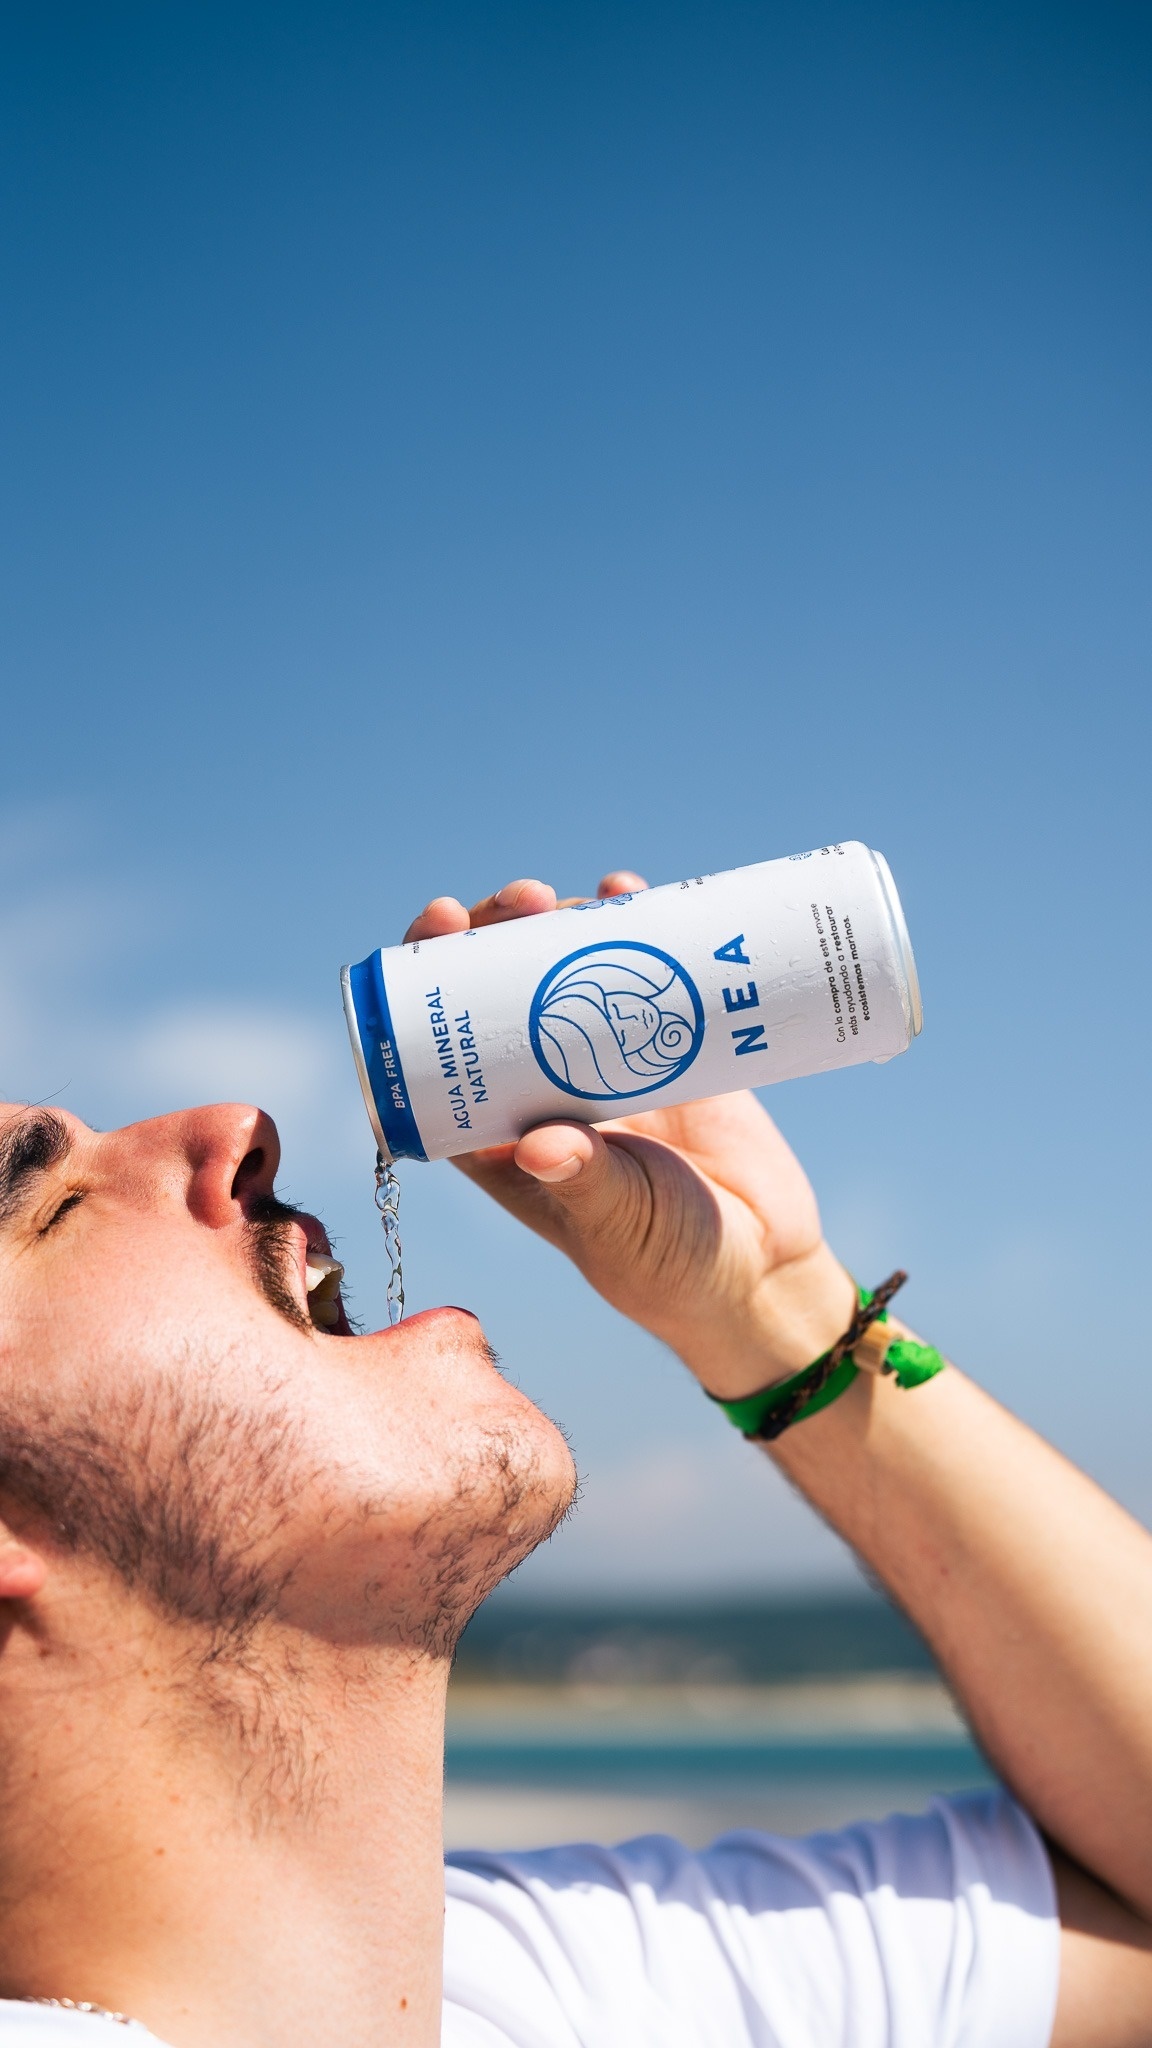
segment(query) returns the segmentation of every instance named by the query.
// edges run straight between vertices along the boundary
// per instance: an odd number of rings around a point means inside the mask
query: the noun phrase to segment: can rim
[[[878,850],[870,849],[893,928],[905,981],[907,1000],[907,1010],[911,1038],[920,1035],[923,1022],[922,1002],[918,974],[902,904],[887,860]]]
[[[392,1163],[393,1156],[384,1134],[371,1087],[363,1052],[351,984],[351,966],[345,965],[341,967],[340,979],[344,1011],[354,1062],[368,1116],[380,1151],[386,1163]]]

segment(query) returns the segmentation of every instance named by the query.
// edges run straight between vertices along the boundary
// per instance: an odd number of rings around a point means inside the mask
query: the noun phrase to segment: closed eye
[[[38,1236],[43,1237],[56,1227],[68,1213],[80,1204],[85,1198],[85,1190],[77,1190],[65,1197],[55,1211],[39,1230]]]

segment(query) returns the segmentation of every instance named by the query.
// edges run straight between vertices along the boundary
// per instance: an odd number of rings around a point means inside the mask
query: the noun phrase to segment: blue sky
[[[908,1314],[1152,1520],[1152,1394],[1144,1360],[1147,1199],[1150,286],[1152,32],[1139,5],[525,4],[117,5],[9,10],[0,29],[2,584],[0,588],[0,1086],[110,1122],[220,1095],[256,1095],[283,1124],[287,1191],[325,1210],[367,1317],[382,1313],[368,1139],[342,1034],[336,970],[392,936],[431,893],[475,894],[526,871],[574,891],[624,862],[660,881],[855,836],[886,851],[904,896],[925,990],[925,1035],[902,1062],[781,1088],[771,1105],[813,1171],[834,1241],[864,1279],[909,1266]],[[407,1169],[404,1200],[410,1296],[478,1305],[510,1371],[568,1425],[586,1478],[584,1509],[534,1571],[539,1584],[789,1583],[847,1568],[666,1359],[441,1167]]]

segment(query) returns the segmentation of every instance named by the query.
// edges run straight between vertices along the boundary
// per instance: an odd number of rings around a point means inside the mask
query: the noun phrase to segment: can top
[[[351,966],[344,965],[340,977],[344,1011],[356,1070],[365,1105],[378,1146],[385,1163],[391,1163],[393,1157],[385,1137],[366,1066],[351,984]]]
[[[870,849],[872,859],[875,865],[886,907],[890,918],[905,982],[910,1036],[915,1037],[921,1033],[923,1021],[922,1002],[917,970],[902,905],[887,860],[878,850]]]

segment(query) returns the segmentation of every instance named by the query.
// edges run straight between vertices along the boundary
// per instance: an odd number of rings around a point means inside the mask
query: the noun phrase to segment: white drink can
[[[516,1140],[533,1125],[552,1119],[603,1122],[619,1116],[894,1056],[922,1029],[919,986],[904,917],[886,860],[859,842],[847,843],[449,936],[380,949],[341,974],[345,1009],[365,1104],[384,1158],[435,1159]]]

